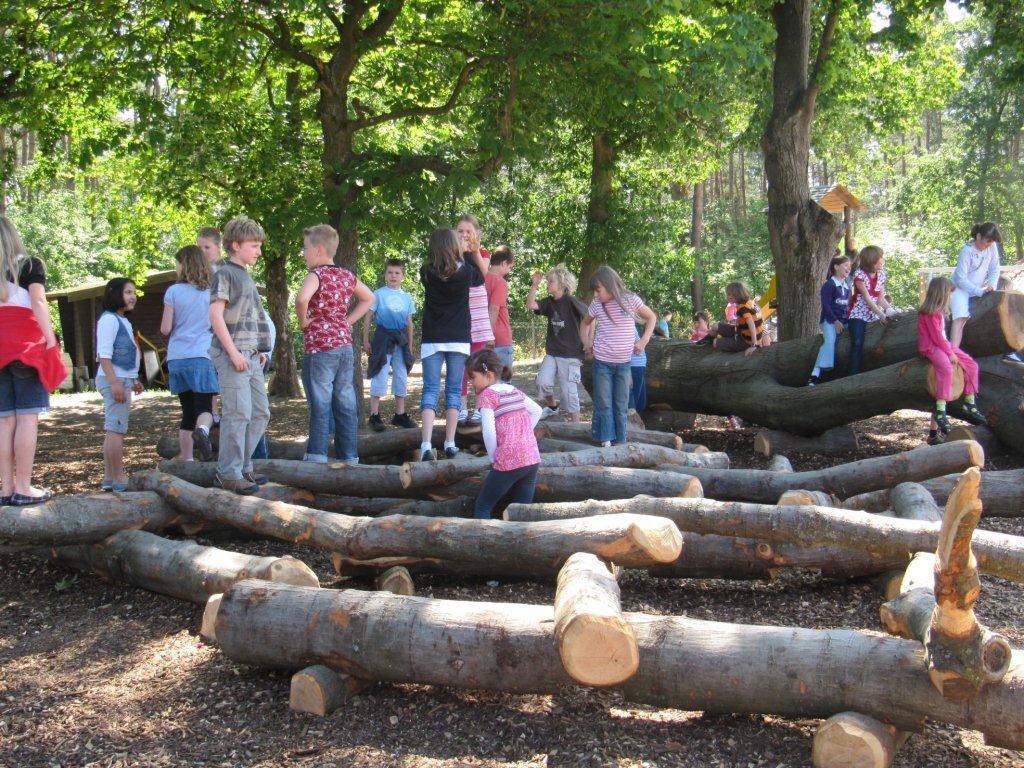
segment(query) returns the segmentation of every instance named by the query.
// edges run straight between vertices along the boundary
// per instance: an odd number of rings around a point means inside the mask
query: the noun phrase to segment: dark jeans
[[[638,412],[645,410],[647,402],[645,376],[646,366],[631,366],[631,376],[632,384],[629,395],[628,407]]]
[[[514,503],[532,503],[536,487],[539,464],[533,464],[513,470],[505,471],[491,470],[483,483],[475,504],[474,517],[478,519],[488,519],[501,516],[507,506]]]
[[[855,375],[861,372],[863,353],[863,345],[868,321],[852,318],[848,322],[848,329],[850,336],[851,345],[848,364],[848,375]]]
[[[261,460],[268,459],[268,447],[266,435],[264,434],[257,443],[255,448],[251,457],[254,460]]]
[[[204,413],[212,413],[212,401],[215,393],[203,393],[193,392],[189,390],[178,394],[182,410],[182,417],[180,423],[180,430],[191,431],[195,429],[197,418]]]

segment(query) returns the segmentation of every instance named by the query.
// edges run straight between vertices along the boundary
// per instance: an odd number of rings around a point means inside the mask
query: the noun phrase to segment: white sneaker
[[[470,424],[481,424],[481,413],[477,410],[475,410],[469,414],[466,422]]]
[[[468,411],[465,409],[461,409],[459,412],[458,421],[461,423],[465,423],[468,418]]]
[[[542,409],[540,418],[543,419],[550,417],[558,413],[558,407],[557,405],[554,407],[548,406],[544,406]]]

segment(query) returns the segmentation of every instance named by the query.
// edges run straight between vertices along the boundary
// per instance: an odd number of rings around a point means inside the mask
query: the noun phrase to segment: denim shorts
[[[49,408],[49,394],[43,386],[35,369],[18,361],[14,361],[0,369],[0,417],[4,417],[45,413]]]
[[[110,385],[105,378],[98,380],[97,385],[104,401],[104,431],[122,434],[127,432],[135,378],[123,378],[119,379],[125,390],[125,403],[116,403]]]

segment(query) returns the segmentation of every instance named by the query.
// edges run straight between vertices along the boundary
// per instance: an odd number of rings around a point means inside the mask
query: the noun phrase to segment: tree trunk
[[[703,260],[701,251],[703,236],[703,222],[705,203],[705,183],[693,184],[693,196],[690,241],[690,245],[694,252],[695,267],[691,282],[691,299],[694,313],[704,310],[703,289]]]
[[[767,458],[779,452],[785,455],[796,454],[809,454],[823,456],[835,456],[854,452],[858,449],[857,435],[851,426],[832,428],[815,437],[805,437],[778,430],[762,430],[754,438],[754,450]]]
[[[582,423],[562,422],[552,422],[547,420],[538,424],[535,432],[538,437],[547,437],[584,442],[592,440],[591,424]],[[651,430],[627,428],[627,439],[632,442],[643,443],[660,446],[680,451],[692,452],[684,446],[682,439],[677,436]]]
[[[549,453],[561,453],[574,452],[584,450],[589,450],[594,447],[592,444],[580,442],[541,437],[537,439],[539,449],[542,454]]]
[[[980,368],[978,404],[985,416],[989,427],[1003,445],[1020,453],[1024,453],[1024,375],[1018,370],[1002,361],[999,356],[977,360]]]
[[[613,199],[613,178],[616,155],[615,147],[607,134],[598,131],[592,137],[591,173],[585,235],[586,250],[581,264],[578,290],[581,296],[589,296],[591,292],[589,285],[590,278],[598,266],[608,261],[609,224]]]
[[[892,489],[890,496],[893,516],[903,519],[941,522],[942,513],[931,495],[924,486],[918,483],[900,483]],[[877,582],[887,601],[898,596],[905,581],[912,578],[912,573],[927,572],[929,580],[934,569],[934,553],[918,552],[911,557],[909,563],[880,576]],[[838,504],[829,506],[842,506]]]
[[[982,446],[986,457],[994,456],[1001,450],[1002,446],[993,430],[987,426],[962,424],[953,426],[946,438],[947,442],[966,440],[972,440]]]
[[[1024,469],[1001,471],[983,471],[981,478],[980,498],[983,505],[983,517],[1024,517],[1024,495],[1020,492],[1024,484]],[[888,488],[847,498],[842,504],[843,508],[876,512],[891,508],[891,493]],[[919,482],[939,504],[945,504],[956,483],[960,474],[951,474]]]
[[[287,249],[282,247],[266,265],[267,298],[268,310],[276,329],[274,356],[275,371],[268,387],[269,394],[280,397],[300,397],[301,393],[289,319],[289,298],[287,268]]]
[[[920,730],[926,719],[983,731],[987,744],[1019,749],[1024,747],[1024,661],[1018,658],[1001,685],[988,687],[970,704],[944,700],[921,673],[919,643],[847,630],[822,630],[725,624],[678,617],[625,614],[637,638],[641,661],[637,673],[617,689],[626,701],[692,711],[762,713],[801,717],[824,717],[853,708],[907,730]],[[554,694],[572,681],[562,668],[553,637],[553,609],[543,606],[450,601],[343,590],[314,589],[246,581],[225,593],[216,612],[217,642],[223,654],[239,662],[275,668],[296,668],[315,662],[364,679],[521,693]]]
[[[203,489],[153,470],[135,475],[140,484],[161,494],[175,507],[205,519],[211,519],[260,534],[323,549],[361,560],[399,556],[447,559],[485,564],[495,573],[544,573],[555,568],[577,550],[596,554],[624,566],[637,567],[674,560],[678,555],[682,543],[678,531],[663,519],[630,517],[614,518],[606,524],[555,524],[543,530],[535,526],[501,521],[419,517],[396,515],[380,518],[349,517],[293,505],[267,502],[212,489]]]

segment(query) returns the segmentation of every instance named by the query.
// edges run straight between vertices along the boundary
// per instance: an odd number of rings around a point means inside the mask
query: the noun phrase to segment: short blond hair
[[[329,257],[333,258],[337,251],[339,244],[339,236],[336,230],[331,226],[327,224],[319,224],[306,228],[303,232],[304,243],[314,247],[323,247]]]
[[[255,221],[246,217],[238,217],[229,221],[224,228],[223,241],[224,246],[229,252],[233,251],[232,244],[253,241],[263,242],[265,238],[265,233],[262,227]]]
[[[554,280],[564,287],[569,294],[574,294],[578,285],[578,281],[575,275],[570,272],[565,263],[560,263],[548,271],[547,277]]]

